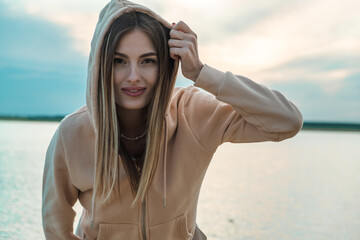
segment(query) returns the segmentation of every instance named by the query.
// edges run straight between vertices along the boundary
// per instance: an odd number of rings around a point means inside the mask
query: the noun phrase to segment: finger
[[[180,56],[172,54],[170,54],[170,57],[175,60],[179,60],[180,58]]]
[[[181,40],[186,39],[187,35],[186,33],[176,30],[174,30],[174,29],[170,31],[170,38],[174,39],[178,39]]]
[[[173,47],[182,47],[181,42],[181,40],[169,39],[168,41],[168,45],[170,48]]]
[[[184,53],[184,49],[182,48],[176,48],[172,47],[174,48],[170,48],[169,53],[170,51],[170,56],[174,59],[179,60],[177,59],[181,59],[181,57],[182,57]]]
[[[192,46],[191,42],[182,40],[173,39],[169,39],[168,42],[169,47],[179,47],[177,48],[188,47],[188,48],[192,47]]]
[[[177,24],[176,23],[174,27],[173,25],[173,29],[178,31],[182,31],[186,33],[190,33],[195,35],[195,34],[187,24],[182,21],[179,21]]]
[[[171,55],[170,53],[170,57],[175,60],[179,60],[180,58],[180,56],[176,55]]]
[[[170,33],[170,39],[176,40],[180,40],[192,43],[193,45],[197,45],[197,40],[195,36],[194,35],[181,32],[175,30],[171,30]]]
[[[173,38],[182,39],[187,39],[193,41],[197,39],[197,35],[184,23],[181,21],[177,24],[173,23],[173,28],[170,32],[170,36]]]
[[[192,35],[191,37],[190,35],[189,40],[185,40],[169,39],[168,42],[169,47],[184,48],[184,51],[187,51],[195,55],[199,54],[198,53],[197,44],[196,40]]]

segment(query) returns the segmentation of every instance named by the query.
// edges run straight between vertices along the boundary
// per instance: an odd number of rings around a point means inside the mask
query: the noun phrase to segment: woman
[[[222,72],[200,62],[195,33],[183,22],[171,25],[148,8],[126,1],[112,0],[101,12],[92,42],[88,68],[87,104],[62,120],[48,148],[44,170],[43,189],[43,227],[47,239],[152,239],[157,240],[182,239],[207,239],[196,224],[196,209],[201,184],[209,163],[217,147],[224,142],[242,142],[279,141],[294,136],[302,126],[302,116],[295,106],[282,95],[244,77]],[[183,75],[195,82],[194,86],[173,89],[179,61]],[[75,213],[72,207],[78,199],[84,208],[77,231],[73,234],[73,224]]]

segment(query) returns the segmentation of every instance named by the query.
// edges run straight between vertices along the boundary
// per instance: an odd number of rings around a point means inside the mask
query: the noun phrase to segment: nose
[[[138,66],[134,65],[132,66],[131,66],[129,74],[127,80],[130,83],[136,83],[140,81],[140,72]]]

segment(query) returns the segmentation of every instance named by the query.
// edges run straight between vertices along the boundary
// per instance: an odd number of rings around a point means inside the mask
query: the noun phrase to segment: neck
[[[147,108],[137,109],[128,109],[122,108],[117,105],[116,108],[120,130],[122,133],[129,137],[138,135],[143,133],[146,129]]]

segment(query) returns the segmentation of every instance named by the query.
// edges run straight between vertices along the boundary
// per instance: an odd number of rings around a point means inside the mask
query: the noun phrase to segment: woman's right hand
[[[194,81],[196,80],[203,66],[203,65],[199,58],[197,40],[197,35],[191,30],[189,26],[182,21],[179,21],[177,24],[173,23],[173,28],[170,32],[170,38],[168,42],[170,49],[170,55],[173,59],[181,61],[181,67],[182,73],[185,77]]]

